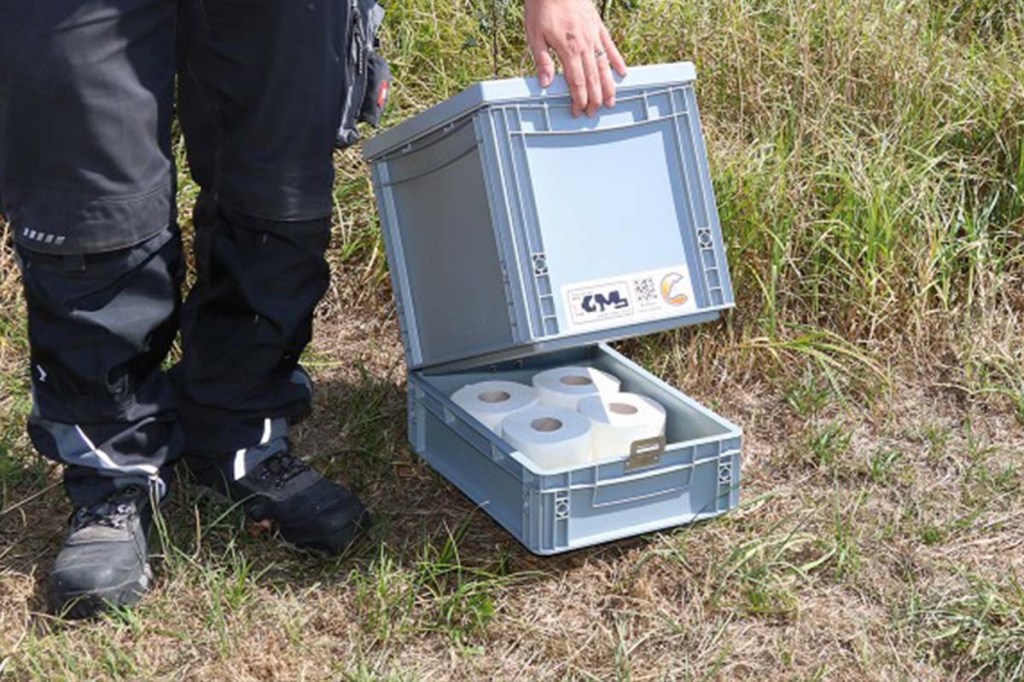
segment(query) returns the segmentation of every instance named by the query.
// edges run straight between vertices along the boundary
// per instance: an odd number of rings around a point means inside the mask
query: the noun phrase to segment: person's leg
[[[30,3],[0,3],[0,195],[17,244],[32,250],[49,253],[96,253],[138,244],[173,223],[173,170],[170,152],[170,131],[174,78],[174,0],[50,0]]]
[[[329,239],[333,175],[332,153],[343,91],[340,66],[347,12],[346,0],[300,3],[283,0],[262,0],[241,4],[224,0],[182,0],[179,27],[179,77],[180,111],[192,172],[202,189],[194,214],[197,279],[183,311],[183,359],[176,372],[183,398],[181,405],[189,464],[199,481],[237,498],[247,497],[246,510],[252,518],[276,520],[284,537],[295,544],[331,551],[343,550],[365,518],[365,510],[352,494],[296,461],[289,453],[288,424],[309,412],[313,386],[297,361],[311,337],[313,310],[328,286],[329,272],[324,256]]]
[[[297,361],[312,335],[312,314],[327,287],[330,272],[323,255],[329,239],[329,220],[277,222],[252,218],[217,206],[206,191],[200,197],[194,210],[196,279],[182,315],[183,360],[173,373],[182,386],[182,422],[188,435],[188,452],[191,457],[221,458],[222,454],[245,448],[244,460],[232,457],[232,468],[252,469],[264,458],[287,448],[288,423],[309,414],[313,383]]]
[[[165,467],[181,454],[183,441],[174,420],[172,390],[160,367],[177,331],[179,289],[183,268],[180,239],[176,228],[167,228],[142,244],[104,253],[73,256],[44,254],[17,247],[28,314],[33,403],[27,430],[38,452],[65,465],[65,488],[74,507],[94,505],[124,485],[153,486],[162,496],[167,484]]]
[[[165,494],[171,462],[181,454],[184,442],[174,420],[172,389],[159,368],[177,331],[178,298],[183,262],[177,228],[168,228],[139,245],[109,252],[70,257],[18,249],[28,313],[33,399],[27,430],[38,452],[64,464],[64,486],[75,509],[69,534],[50,574],[51,600],[56,610],[73,617],[89,616],[110,604],[131,605],[147,590],[150,578],[146,540],[154,502]]]
[[[70,532],[51,574],[51,596],[58,608],[79,599],[75,615],[88,615],[108,601],[130,604],[146,588],[145,528],[148,524],[149,489],[160,495],[166,487],[165,466],[181,454],[182,440],[174,420],[172,394],[159,368],[176,331],[181,271],[180,243],[174,221],[169,124],[173,98],[175,0],[60,0],[38,3],[4,3],[0,9],[0,194],[14,235],[26,295],[34,404],[28,428],[38,452],[65,464],[65,484],[75,510]]]

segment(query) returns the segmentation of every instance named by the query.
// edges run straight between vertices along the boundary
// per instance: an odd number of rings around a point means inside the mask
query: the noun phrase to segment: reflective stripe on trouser
[[[37,434],[34,439],[37,443],[46,438],[52,439],[53,448],[61,462],[81,470],[78,476],[65,477],[65,484],[75,505],[89,504],[105,497],[115,489],[129,484],[148,485],[154,488],[158,497],[162,497],[167,491],[166,477],[159,466],[153,463],[154,458],[121,452],[117,449],[119,440],[124,440],[126,429],[140,434],[156,424],[154,420],[149,420],[117,430],[113,438],[96,446],[86,433],[86,429],[94,432],[98,430],[77,424],[65,424],[44,419],[33,413],[30,426]]]
[[[183,441],[175,418],[173,389],[160,368],[175,336],[179,312],[179,288],[184,268],[178,230],[170,228],[134,247],[90,256],[59,256],[18,249],[28,313],[33,406],[28,425],[29,435],[40,454],[71,466],[64,481],[74,505],[91,504],[124,484],[150,482],[162,492],[166,487],[165,467],[182,453]]]
[[[238,449],[233,456],[231,464],[231,479],[236,480],[241,479],[261,462],[271,456],[287,449],[287,420],[279,418],[275,419],[263,418],[263,431],[258,443],[250,447],[243,447]]]

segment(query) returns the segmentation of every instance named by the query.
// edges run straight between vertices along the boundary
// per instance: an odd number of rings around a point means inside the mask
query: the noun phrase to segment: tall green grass
[[[601,4],[613,33],[632,64],[688,59],[698,64],[698,87],[719,206],[738,295],[738,310],[732,322],[742,340],[758,339],[768,348],[803,337],[799,350],[820,348],[813,339],[842,338],[863,350],[895,349],[992,355],[992,344],[965,343],[981,320],[995,345],[1018,328],[1024,260],[1024,2],[853,0],[610,0]],[[395,66],[397,89],[390,124],[454,93],[476,79],[529,73],[531,65],[521,33],[521,14],[517,4],[491,0],[442,3],[431,0],[403,0],[391,3],[386,46]],[[1009,359],[1019,375],[1021,357]],[[358,239],[377,239],[368,229]]]

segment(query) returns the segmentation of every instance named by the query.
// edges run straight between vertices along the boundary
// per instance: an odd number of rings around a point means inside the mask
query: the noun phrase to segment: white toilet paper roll
[[[502,423],[502,436],[506,442],[529,458],[541,469],[551,469],[589,464],[591,460],[591,423],[579,413],[564,408],[540,405],[510,416]]]
[[[464,386],[451,395],[452,401],[500,436],[502,421],[512,415],[539,404],[538,392],[532,387],[521,383],[508,381],[485,381]]]
[[[619,393],[611,395],[590,397],[580,401],[578,411],[590,421],[593,437],[593,455],[595,460],[620,457],[629,455],[634,441],[654,438],[665,434],[666,412],[663,406],[649,397],[631,393]]]
[[[575,411],[580,400],[592,396],[618,393],[621,382],[615,377],[603,371],[589,367],[567,366],[544,371],[533,376],[532,383],[537,390],[542,404],[564,407]]]

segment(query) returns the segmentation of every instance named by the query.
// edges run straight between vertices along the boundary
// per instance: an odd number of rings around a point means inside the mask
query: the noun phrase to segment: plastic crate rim
[[[368,139],[363,146],[363,157],[372,162],[393,151],[474,112],[483,106],[526,99],[566,97],[571,93],[563,74],[558,74],[548,88],[542,88],[536,76],[483,81],[473,84],[455,96],[443,101]],[[613,75],[618,90],[625,90],[674,84],[688,84],[697,80],[696,67],[691,61],[678,62],[630,67],[626,77]]]

